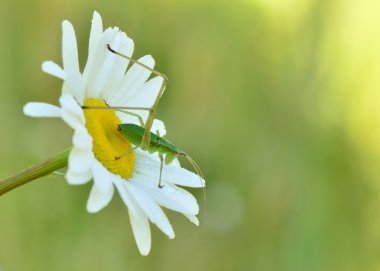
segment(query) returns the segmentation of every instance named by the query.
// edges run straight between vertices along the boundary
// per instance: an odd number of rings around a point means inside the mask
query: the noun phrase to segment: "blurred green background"
[[[42,61],[49,59],[61,63],[61,21],[66,18],[72,22],[76,30],[82,67],[86,59],[91,16],[94,10],[100,11],[105,26],[118,26],[135,40],[135,58],[151,53],[157,61],[156,68],[169,76],[169,84],[157,116],[166,122],[168,138],[190,154],[199,164],[206,175],[208,207],[206,217],[199,228],[189,223],[186,218],[172,212],[167,212],[176,232],[176,239],[169,240],[153,226],[153,246],[149,257],[140,256],[134,242],[126,210],[117,195],[106,209],[95,215],[88,214],[84,209],[91,185],[75,187],[67,185],[63,177],[48,177],[29,184],[0,197],[0,270],[292,270],[380,270],[380,1],[314,0],[158,1],[98,1],[1,0],[0,5],[0,158],[0,178],[53,155],[70,145],[72,131],[62,122],[55,119],[29,119],[22,114],[22,106],[29,101],[44,101],[56,104],[60,93],[61,81],[43,73],[40,68]],[[201,191],[194,191],[202,205]]]

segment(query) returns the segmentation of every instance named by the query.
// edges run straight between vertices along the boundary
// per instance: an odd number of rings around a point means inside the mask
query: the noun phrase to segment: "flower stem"
[[[57,170],[67,166],[68,161],[68,157],[71,147],[50,159],[43,162],[29,167],[9,177],[0,181],[0,196],[12,190],[17,187],[25,184],[31,181],[45,176]]]

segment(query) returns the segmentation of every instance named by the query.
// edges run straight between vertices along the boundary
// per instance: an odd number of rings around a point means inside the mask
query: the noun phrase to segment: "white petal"
[[[64,121],[71,127],[75,129],[79,126],[83,126],[85,123],[85,118],[82,109],[75,99],[72,96],[68,95],[62,95],[59,100],[62,108],[61,112],[61,116]]]
[[[185,190],[168,183],[162,188],[158,188],[158,179],[148,179],[142,176],[135,176],[133,180],[136,180],[135,184],[141,188],[150,197],[157,203],[162,206],[175,211],[186,214],[192,215],[196,215],[199,211],[199,207],[195,198],[195,197]]]
[[[94,185],[101,191],[109,191],[113,186],[112,177],[112,173],[109,172],[98,160],[94,159],[94,161],[92,165],[92,169],[94,177]]]
[[[91,89],[92,81],[96,79],[98,69],[99,69],[103,60],[105,56],[106,48],[102,48],[99,52],[99,42],[103,34],[102,20],[100,16],[97,12],[94,12],[91,29],[89,44],[89,52],[85,68],[83,73],[84,81],[89,92]],[[89,97],[95,97],[90,95],[86,95]]]
[[[92,173],[90,170],[84,173],[75,173],[73,172],[69,169],[66,174],[65,176],[69,184],[74,185],[81,185],[86,183],[90,181],[92,177]]]
[[[127,71],[123,85],[120,88],[120,92],[123,95],[118,95],[117,99],[118,105],[127,105],[128,101],[138,94],[151,74],[151,72],[145,68],[136,63]],[[154,66],[154,59],[149,55],[148,55],[138,59],[138,62],[143,64],[151,68],[155,67]]]
[[[194,173],[178,166],[173,164],[164,165],[162,173],[162,181],[184,186],[199,188],[205,186],[205,182],[201,177]],[[152,178],[157,178],[159,173],[160,163],[156,155],[150,154],[147,152],[136,149],[135,171],[139,172],[140,174],[145,175]]]
[[[136,154],[136,163],[137,161],[139,165],[143,165],[148,164],[146,165],[151,165],[151,163],[155,163],[151,166],[155,167],[160,165],[160,161],[159,156],[158,157],[157,153],[151,154],[147,151],[144,151],[139,148],[135,150]],[[157,164],[158,162],[159,164]],[[164,166],[166,166],[165,164]]]
[[[113,65],[112,70],[109,74],[103,91],[102,92],[102,98],[106,100],[110,100],[113,96],[119,94],[120,87],[123,81],[126,70],[129,63],[129,60],[121,56],[116,56],[116,60]],[[134,44],[132,40],[123,32],[119,32],[117,35],[120,41],[119,44],[115,44],[116,39],[110,45],[112,49],[126,56],[131,57],[134,48]],[[114,54],[109,51],[108,54]]]
[[[136,211],[137,209],[137,214],[135,215],[131,212],[129,212],[130,221],[137,246],[141,254],[145,256],[149,254],[151,247],[151,234],[148,217],[132,197],[131,198],[131,203],[135,206],[133,207]]]
[[[194,215],[184,214],[191,222],[198,226],[199,226],[199,222],[198,218]]]
[[[136,243],[141,254],[144,255],[148,255],[151,247],[151,235],[148,217],[124,185],[125,180],[122,179],[118,176],[114,175],[114,182],[124,203],[128,208],[130,220]]]
[[[64,80],[66,76],[66,75],[62,68],[58,65],[52,61],[46,61],[42,63],[42,70],[47,73],[56,77]]]
[[[71,23],[70,22],[65,20],[62,24],[62,30],[63,34],[62,41],[62,48],[63,64],[65,72],[74,72],[79,73],[78,53],[77,48],[77,43],[74,29]]]
[[[82,150],[75,148],[73,148],[70,152],[68,162],[69,171],[75,173],[84,173],[88,172],[91,167],[93,160],[93,155],[91,151],[86,150]]]
[[[147,215],[149,219],[152,223],[156,224],[158,228],[162,231],[172,240],[175,236],[175,235],[171,225],[168,219],[160,207],[148,196],[138,187],[132,181],[124,182],[124,185],[129,191],[134,198]]]
[[[73,145],[77,148],[82,150],[86,150],[91,151],[92,147],[92,137],[88,134],[87,129],[83,126],[78,126],[75,130],[73,138]]]
[[[106,207],[113,197],[114,189],[113,185],[111,185],[109,190],[103,191],[105,190],[100,190],[97,185],[94,184],[92,187],[89,198],[87,202],[87,211],[90,213],[95,213]]]
[[[89,56],[93,55],[96,48],[96,46],[101,37],[103,31],[102,20],[102,19],[98,12],[94,11],[93,16],[91,27],[89,43]]]
[[[62,88],[62,95],[69,95],[75,97],[76,101],[81,103],[83,100],[85,92],[85,85],[83,76],[78,72],[69,72],[71,71],[67,72],[67,75]]]
[[[131,87],[131,86],[136,85],[143,85],[147,80],[151,74],[151,71],[142,66],[137,63],[134,63],[130,69],[127,72],[125,76],[125,80],[126,80],[125,84]],[[137,62],[141,63],[148,67],[152,69],[154,68],[155,62],[152,56],[148,55],[146,55],[137,60]]]
[[[160,89],[163,84],[163,78],[158,76],[159,77],[155,77],[144,84],[144,85],[139,92],[128,101],[128,102],[131,106],[148,107],[152,107],[158,96]]]
[[[151,247],[151,235],[149,223],[147,215],[145,213],[124,185],[124,182],[128,182],[122,179],[118,176],[114,175],[114,182],[124,203],[127,207],[129,211],[129,215],[134,236],[139,250],[142,255],[148,255]]]
[[[130,193],[126,188],[123,183],[127,181],[123,179],[119,176],[115,175],[113,175],[113,182],[118,190],[121,198],[124,203],[128,208],[130,213],[132,213],[133,216],[138,216],[139,212],[135,206],[132,201],[133,199],[132,195]]]
[[[166,129],[163,121],[156,119],[155,119],[151,128],[151,132],[155,133],[156,135],[158,130],[161,137],[162,137],[166,135]]]
[[[30,102],[25,105],[23,109],[24,114],[28,116],[35,117],[60,117],[60,108],[56,106],[50,104],[38,102]]]
[[[88,74],[86,74],[86,79],[88,80],[87,95],[89,97],[98,98],[102,98],[102,92],[104,88],[107,83],[107,79],[118,57],[118,56],[110,52],[107,48],[107,44],[112,44],[116,47],[118,47],[120,42],[120,38],[118,34],[118,29],[116,28],[112,29],[108,28],[103,34],[96,47],[95,54],[93,61],[91,65],[88,69]]]
[[[162,175],[162,179],[168,182],[179,185],[184,186],[190,187],[199,188],[205,187],[205,181],[198,175],[186,169],[171,164],[165,166],[165,171]]]
[[[177,158],[173,160],[172,163],[174,165],[180,167],[180,163],[178,159],[179,158]]]

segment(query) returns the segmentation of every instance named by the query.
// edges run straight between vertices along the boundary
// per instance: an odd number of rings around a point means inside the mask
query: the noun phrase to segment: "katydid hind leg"
[[[149,148],[150,140],[150,131],[152,127],[155,117],[158,106],[160,99],[164,92],[166,87],[167,82],[167,78],[166,76],[161,78],[163,78],[163,79],[159,92],[154,103],[152,107],[152,109],[149,113],[148,117],[145,123],[145,132],[141,143],[141,147],[144,151],[145,150]]]
[[[112,49],[108,43],[107,47],[109,51],[119,56],[129,60],[134,63],[148,70],[155,75],[163,78],[163,80],[159,90],[158,94],[154,103],[150,109],[149,114],[145,123],[145,131],[140,147],[142,150],[146,150],[149,148],[150,142],[150,130],[151,130],[158,106],[160,99],[164,92],[167,84],[168,79],[166,75],[158,71],[153,69],[146,65],[123,54]]]

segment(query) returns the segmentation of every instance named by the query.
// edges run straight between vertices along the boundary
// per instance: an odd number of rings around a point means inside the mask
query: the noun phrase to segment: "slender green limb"
[[[112,49],[108,43],[107,46],[107,47],[109,51],[126,59],[127,59],[132,62],[135,63],[140,66],[148,70],[158,76],[159,76],[163,77],[167,82],[167,76],[164,74],[151,68],[148,66],[130,57],[123,54]]]
[[[156,99],[154,105],[153,103],[152,110],[151,110],[145,123],[145,131],[141,144],[140,148],[146,151],[149,147],[150,139],[150,131],[153,124],[153,122],[155,118],[156,112],[160,99],[163,94],[166,87],[167,81],[167,77],[165,76],[166,77],[161,77],[164,79]]]
[[[126,152],[125,152],[120,155],[116,157],[115,156],[115,160],[118,160],[127,155],[135,151],[138,147],[137,145],[136,147],[134,147],[130,150]]]
[[[163,188],[162,181],[162,175],[164,160],[163,154],[159,152],[158,154],[160,161],[160,166],[159,179],[158,186],[159,188]],[[157,140],[156,145],[160,145],[160,140],[159,142],[160,134],[158,129],[156,132],[156,133],[158,137],[157,136]]]
[[[0,181],[0,196],[18,187],[36,179],[46,176],[58,170],[67,166],[68,162],[68,158],[71,148],[60,153],[56,156],[48,160],[29,167],[11,176]]]
[[[159,92],[155,101],[153,105],[150,109],[150,111],[147,119],[145,123],[145,131],[140,147],[143,150],[148,150],[150,142],[150,131],[153,124],[160,99],[163,94],[167,84],[168,79],[166,75],[151,68],[146,65],[131,58],[130,57],[123,54],[112,49],[108,43],[107,47],[109,51],[119,56],[129,60],[134,63],[148,70],[152,73],[163,78],[163,82],[160,88]]]
[[[161,153],[158,155],[160,159],[160,165],[159,180],[158,187],[161,188],[163,188],[162,181],[162,175],[164,160],[163,156]]]
[[[142,127],[146,127],[145,126],[144,122],[141,116],[136,113],[131,112],[124,110],[118,110],[119,112],[133,116],[137,118],[139,122]]]

